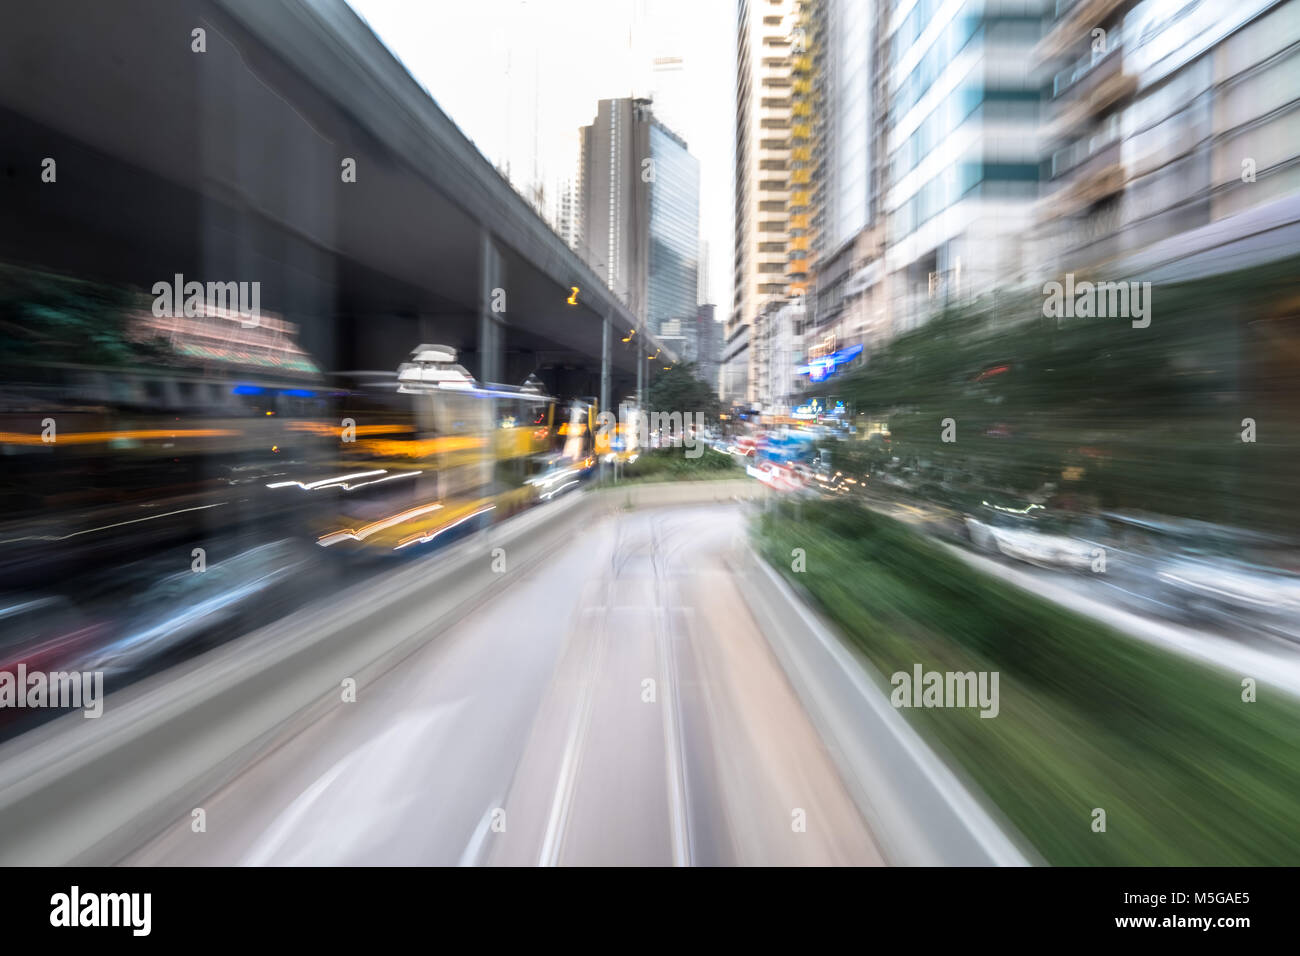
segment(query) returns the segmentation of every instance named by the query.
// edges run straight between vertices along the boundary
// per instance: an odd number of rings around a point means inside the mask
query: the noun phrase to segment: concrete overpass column
[[[600,381],[600,412],[610,411],[610,389],[611,339],[612,325],[610,317],[606,315],[603,319],[602,330],[601,374]]]
[[[611,342],[612,322],[608,314],[602,318],[602,340],[599,409],[602,414],[608,411],[613,411],[610,405],[610,378]],[[605,480],[606,466],[603,458],[599,464],[599,473],[601,481]],[[613,437],[617,437],[616,430]]]
[[[634,337],[634,351],[637,357],[636,398],[636,402],[638,409],[644,410],[645,406],[644,383],[644,377],[647,363],[647,359],[644,353],[643,344],[637,344]]]
[[[504,287],[504,270],[500,253],[488,229],[480,228],[480,247],[479,266],[480,276],[478,353],[479,361],[478,379],[484,383],[501,383],[502,376],[504,333],[502,314],[493,312],[494,290]],[[486,424],[490,440],[494,440],[497,417],[497,400],[489,398],[486,402]],[[495,456],[490,453],[479,457],[481,482],[491,482],[495,463]]]
[[[479,266],[480,277],[478,351],[479,355],[478,379],[483,382],[499,383],[502,379],[504,332],[502,314],[493,311],[494,290],[504,289],[504,269],[501,255],[488,229],[481,229]]]

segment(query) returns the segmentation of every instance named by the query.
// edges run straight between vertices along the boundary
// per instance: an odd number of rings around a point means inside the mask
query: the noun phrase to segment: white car
[[[1024,529],[1012,529],[995,527],[968,516],[965,521],[972,541],[977,547],[1037,566],[1052,569],[1090,570],[1094,559],[1095,545],[1063,535],[1050,534]]]

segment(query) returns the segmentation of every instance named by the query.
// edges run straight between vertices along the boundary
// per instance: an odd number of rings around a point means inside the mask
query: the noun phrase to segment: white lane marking
[[[340,777],[361,754],[359,750],[349,754],[337,762],[294,800],[276,818],[261,837],[244,856],[238,865],[259,867],[269,865],[275,854],[285,846],[294,832],[305,819],[310,809],[336,779]]]
[[[333,785],[349,771],[362,772],[354,765],[365,761],[404,764],[403,746],[409,752],[427,741],[428,731],[441,720],[455,715],[464,706],[464,701],[457,701],[425,712],[407,715],[361,746],[342,757],[280,812],[263,833],[246,852],[238,865],[245,866],[268,866],[286,862],[283,852],[294,836],[304,829],[313,808]],[[337,827],[330,848],[337,854],[367,828],[370,817],[359,813],[360,831],[340,832]],[[333,818],[353,816],[340,812],[344,808],[337,808],[329,814]],[[288,860],[288,865],[310,865],[304,859]]]
[[[488,834],[494,810],[504,806],[504,799],[498,799],[493,805],[487,809],[471,836],[459,860],[457,865],[461,867],[471,867],[480,865],[480,860],[484,844]]]
[[[572,717],[563,757],[553,796],[546,829],[537,866],[552,867],[558,865],[563,838],[574,795],[577,775],[593,704],[595,679],[598,672],[598,659],[603,648],[603,626],[592,630],[593,636],[582,678],[580,697]]]
[[[668,795],[673,843],[673,862],[675,866],[690,866],[692,857],[687,812],[689,803],[683,757],[684,743],[681,735],[676,662],[672,646],[668,616],[671,612],[665,609],[662,570],[657,559],[661,543],[652,526],[651,555],[655,578],[654,584],[656,596],[661,599],[656,607],[656,639],[664,682],[664,724],[665,750],[668,773]]]
[[[674,655],[670,646],[663,646],[662,652],[665,657],[665,689],[664,694],[666,701],[664,727],[669,779],[669,798],[673,837],[673,857],[675,866],[690,866],[692,858],[686,809],[689,803],[682,753],[683,745],[679,715],[679,701],[676,686],[677,681]],[[663,644],[667,645],[668,640],[665,636]]]

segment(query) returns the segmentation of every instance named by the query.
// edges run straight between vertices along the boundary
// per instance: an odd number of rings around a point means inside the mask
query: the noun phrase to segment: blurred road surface
[[[590,526],[542,566],[527,569],[502,595],[435,639],[388,673],[241,772],[230,784],[204,801],[206,833],[193,833],[188,818],[179,821],[125,861],[137,865],[499,864],[504,865],[722,865],[881,864],[880,851],[728,572],[726,554],[743,545],[744,516],[738,504],[623,513]]]

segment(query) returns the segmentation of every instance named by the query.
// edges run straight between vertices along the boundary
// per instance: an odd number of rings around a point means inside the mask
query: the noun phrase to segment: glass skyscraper
[[[650,127],[650,155],[654,165],[643,168],[643,177],[649,176],[649,227],[648,312],[649,327],[657,334],[665,320],[677,319],[690,326],[696,316],[699,260],[699,163],[687,150],[686,143],[656,120]]]

